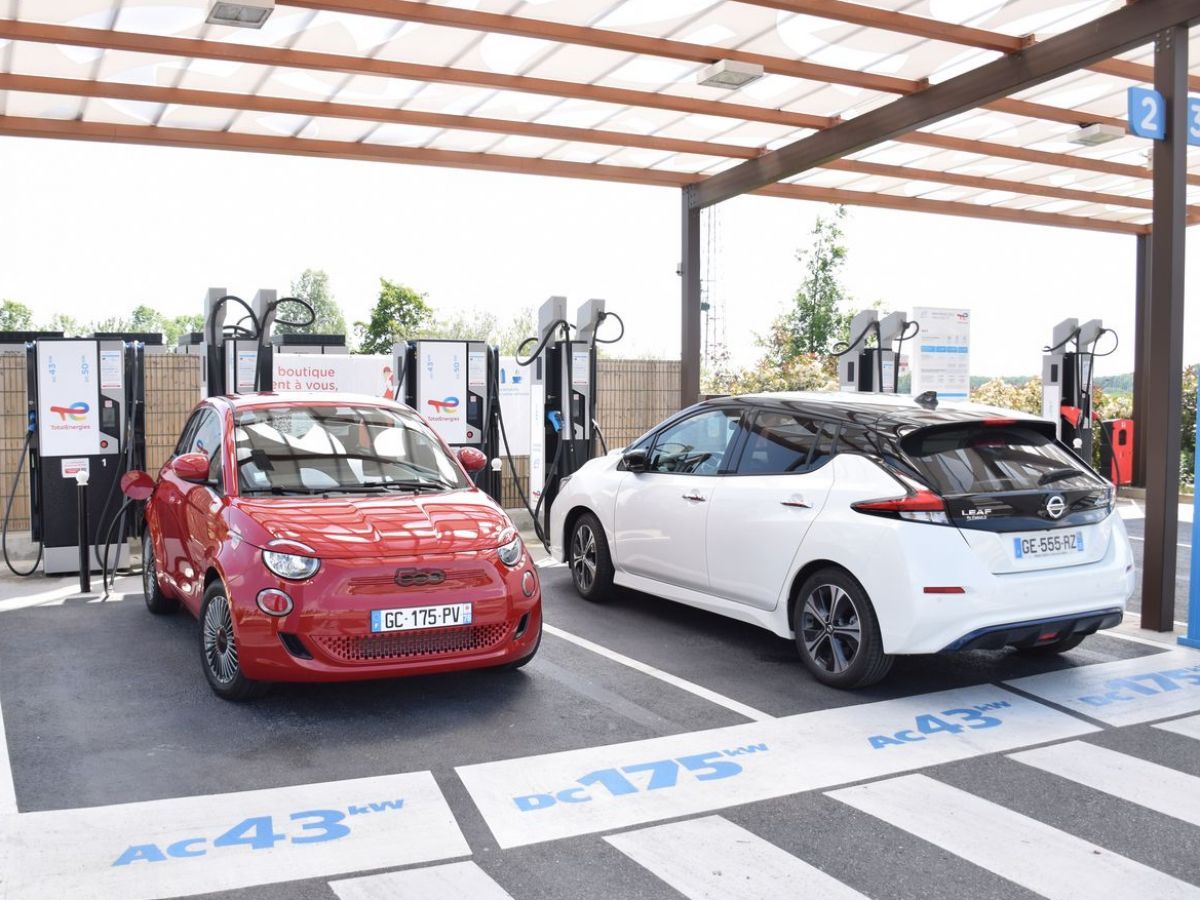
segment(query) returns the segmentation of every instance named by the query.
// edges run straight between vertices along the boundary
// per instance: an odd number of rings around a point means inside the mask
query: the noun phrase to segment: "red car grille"
[[[459,653],[485,651],[501,643],[512,631],[512,623],[436,629],[384,635],[362,636],[313,636],[312,640],[324,651],[337,659],[349,662],[370,662],[438,656]]]
[[[349,580],[348,589],[349,593],[355,595],[389,595],[396,596],[406,591],[430,591],[429,587],[410,588],[406,589],[397,585],[394,571],[385,574],[353,577]],[[456,589],[487,588],[493,584],[493,580],[486,569],[451,569],[444,572],[445,580],[431,589],[439,590]]]

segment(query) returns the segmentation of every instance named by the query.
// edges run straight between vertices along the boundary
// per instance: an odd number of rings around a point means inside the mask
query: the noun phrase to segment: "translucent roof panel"
[[[209,0],[0,0],[0,18],[15,18],[38,32],[0,38],[0,131],[29,133],[29,121],[52,120],[60,136],[100,125],[150,144],[158,127],[226,135],[222,145],[304,152],[303,141],[322,140],[336,153],[444,164],[446,153],[492,154],[497,168],[593,177],[598,170],[622,180],[668,185],[697,180],[893,102],[897,97],[958,76],[1016,49],[1030,34],[1042,40],[1124,7],[1124,0],[852,0],[875,11],[870,26],[843,19],[836,3],[814,15],[789,11],[768,0],[429,0],[406,22],[384,3],[361,2],[355,15],[328,8],[279,4],[261,30],[206,25]],[[1078,126],[1093,121],[1123,124],[1128,85],[1147,80],[1153,52],[1148,45],[1120,54],[1123,61],[1144,67],[1130,74],[1080,70],[878,144],[789,180],[796,185],[874,195],[881,204],[930,199],[981,215],[990,210],[1032,210],[1071,225],[1148,221],[1148,142],[1128,135],[1093,148],[1076,143]],[[761,63],[764,75],[737,90],[699,84],[697,75],[710,62],[724,58]],[[896,12],[935,20],[937,39],[888,26]],[[1193,73],[1200,75],[1200,37],[1192,36]],[[1200,149],[1189,152],[1189,169],[1200,175]],[[959,25],[975,29],[969,39],[953,30]]]

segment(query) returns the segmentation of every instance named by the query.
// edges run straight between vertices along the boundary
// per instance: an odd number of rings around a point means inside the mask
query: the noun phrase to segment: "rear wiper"
[[[1070,468],[1061,468],[1046,473],[1041,476],[1038,481],[1039,486],[1043,486],[1057,481],[1083,474],[1081,470]]]

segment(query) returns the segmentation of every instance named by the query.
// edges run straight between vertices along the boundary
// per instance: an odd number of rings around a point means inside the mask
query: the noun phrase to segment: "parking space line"
[[[627,656],[551,625],[545,623],[543,627],[546,633],[567,641],[627,667],[635,670],[737,713],[753,721],[773,720],[774,716],[704,687]]]
[[[817,868],[720,816],[707,817],[607,836],[606,841],[690,900],[793,900],[799,896],[809,900],[865,900],[864,896]]]
[[[1148,761],[1082,741],[1070,741],[1065,743],[1009,754],[1012,759],[1104,793],[1194,825],[1200,825],[1200,778]]]
[[[18,812],[13,778],[6,734],[2,707],[0,707],[0,817]]]
[[[329,882],[329,887],[340,900],[513,900],[512,896],[472,861],[454,863]]]
[[[12,611],[47,604],[51,604],[63,600],[69,596],[79,593],[78,583],[56,588],[29,595],[8,598],[0,601],[0,612]]]
[[[1200,715],[1197,715],[1158,724],[1152,727],[1194,739],[1200,740]]]
[[[915,774],[829,792],[829,796],[888,823],[1050,900],[1080,900],[1095,897],[1153,897],[1157,900],[1197,900],[1200,888],[1007,808],[923,775]]]
[[[1135,541],[1144,543],[1146,538],[1132,535],[1128,535],[1129,539]],[[1187,549],[1191,549],[1191,544],[1181,542],[1177,542],[1177,547]]]

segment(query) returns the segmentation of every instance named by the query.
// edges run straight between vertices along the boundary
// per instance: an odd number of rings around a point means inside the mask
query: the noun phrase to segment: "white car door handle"
[[[706,502],[706,497],[693,492],[693,493],[682,495],[682,499],[697,502]]]
[[[796,496],[787,500],[781,501],[781,505],[796,508],[811,509],[811,504],[807,503],[802,497]]]

